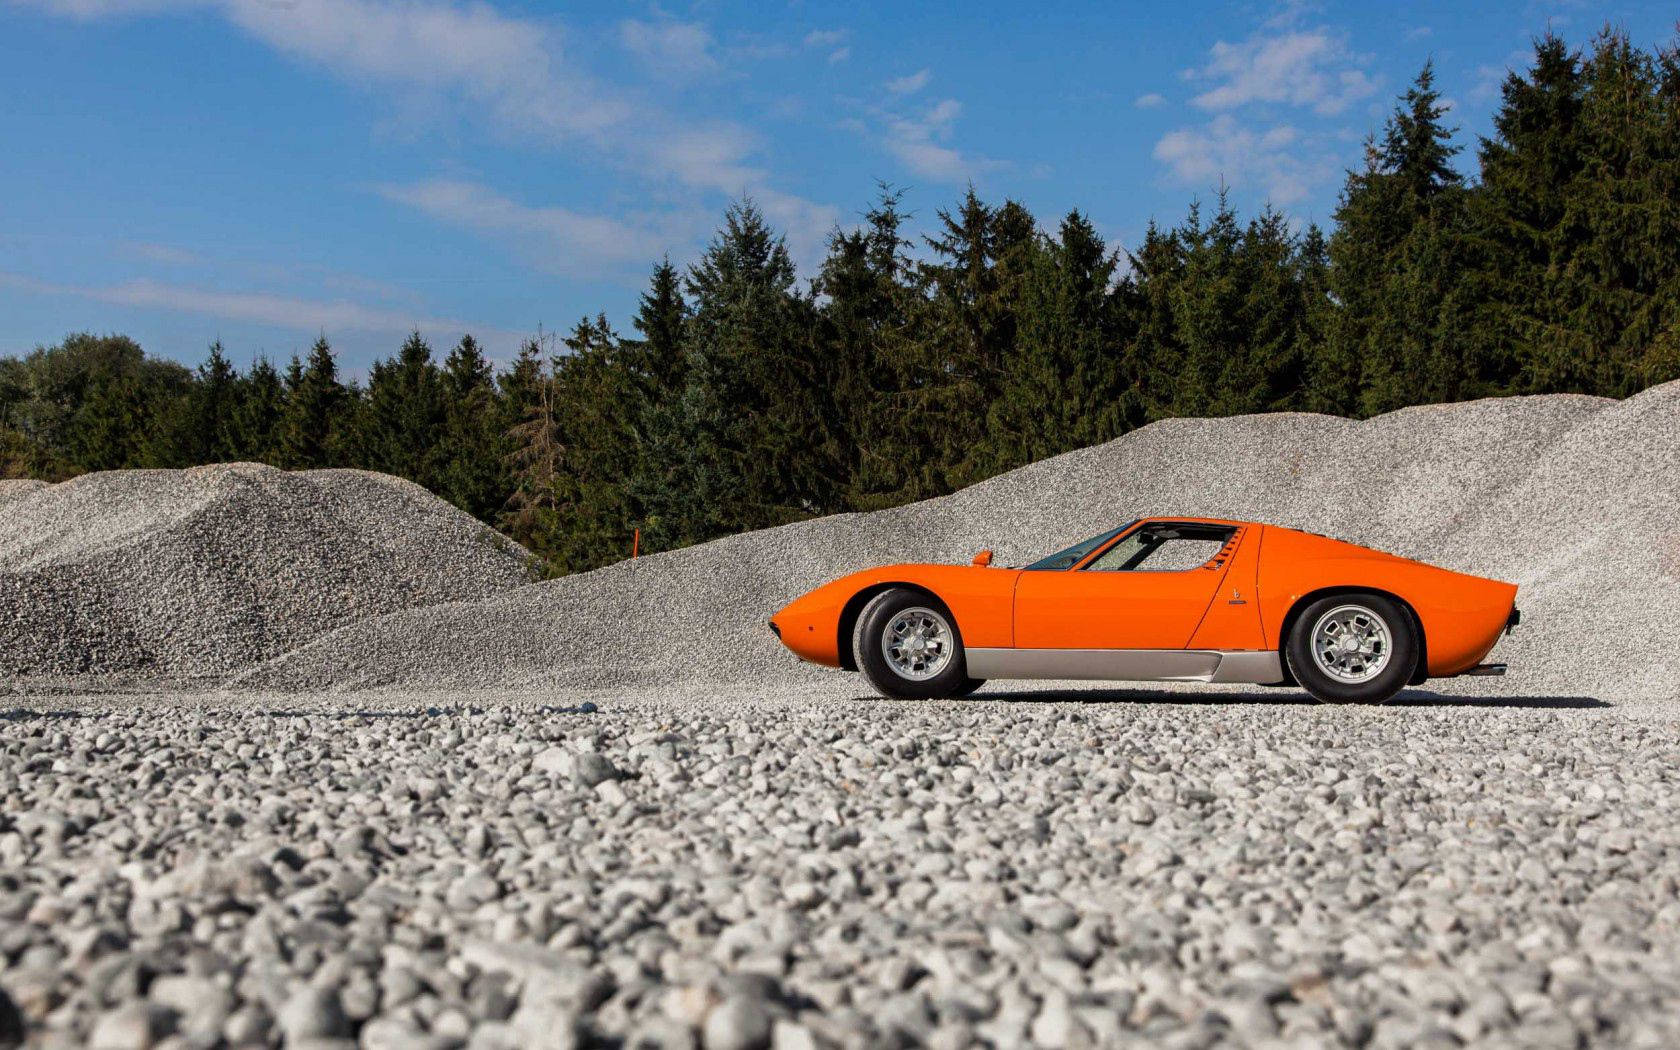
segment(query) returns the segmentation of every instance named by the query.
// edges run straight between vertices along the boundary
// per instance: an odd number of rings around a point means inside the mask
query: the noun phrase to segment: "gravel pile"
[[[10,503],[22,499],[30,494],[47,487],[47,483],[29,479],[0,479],[0,509],[4,508]]]
[[[1443,689],[1525,694],[1614,692],[1628,698],[1672,697],[1680,680],[1680,648],[1666,642],[1680,616],[1680,523],[1671,501],[1680,488],[1680,382],[1620,402],[1577,396],[1514,398],[1409,409],[1361,422],[1298,413],[1158,423],[1112,442],[1022,468],[946,498],[869,515],[845,515],[744,535],[468,602],[407,611],[339,630],[242,677],[245,686],[301,690],[366,686],[609,689],[752,683],[765,689],[821,681],[825,673],[796,665],[763,626],[771,611],[813,585],[855,569],[897,560],[964,561],[983,546],[995,549],[999,564],[1018,564],[1135,516],[1174,513],[1254,519],[1307,528],[1465,571],[1520,583],[1525,625],[1495,652],[1513,666],[1509,678],[1441,684]]]
[[[226,464],[178,471],[123,471],[92,474],[53,486],[10,483],[0,493],[0,676],[18,678],[86,676],[156,680],[219,676],[289,651],[326,631],[408,607],[482,596],[530,581],[526,552],[411,483],[360,471],[286,472],[254,464]]]
[[[595,1046],[724,1050],[899,1046],[1424,1047],[1680,1046],[1680,722],[1655,708],[1321,707],[1301,703],[1157,704],[823,702],[790,690],[779,703],[733,703],[703,695],[569,710],[531,705],[290,714],[203,710],[204,698],[9,717],[0,738],[0,1046],[24,1029],[40,1047],[510,1048]]]

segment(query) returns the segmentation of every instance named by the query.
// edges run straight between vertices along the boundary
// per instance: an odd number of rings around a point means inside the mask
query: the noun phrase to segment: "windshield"
[[[1064,570],[1073,567],[1095,550],[1107,543],[1130,527],[1132,522],[1127,525],[1111,530],[1045,557],[1024,567],[1027,570]]]

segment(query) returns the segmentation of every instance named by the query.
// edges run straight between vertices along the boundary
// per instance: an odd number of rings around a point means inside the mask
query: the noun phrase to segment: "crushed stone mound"
[[[20,500],[30,494],[48,486],[46,482],[28,479],[0,479],[0,510],[10,503]]]
[[[1680,691],[1680,647],[1670,642],[1680,603],[1680,383],[1670,383],[1623,402],[1572,395],[1498,399],[1407,409],[1363,422],[1301,413],[1160,422],[1111,442],[1024,467],[944,498],[877,513],[842,515],[734,537],[462,603],[409,610],[337,631],[249,673],[241,684],[290,690],[370,686],[593,688],[789,684],[830,679],[867,692],[861,680],[796,664],[764,626],[772,611],[808,588],[852,570],[895,561],[965,561],[982,546],[994,548],[999,565],[1020,564],[1133,517],[1170,513],[1250,519],[1310,529],[1451,568],[1519,583],[1524,625],[1494,651],[1513,668],[1509,677],[1432,684],[1431,688],[1504,694],[1669,697]]]
[[[0,677],[47,678],[78,676],[185,679],[218,676],[268,660],[336,628],[411,607],[484,596],[531,581],[528,552],[412,483],[375,473],[346,470],[291,472],[244,462],[176,470],[120,471],[89,474],[61,484],[0,490]]]

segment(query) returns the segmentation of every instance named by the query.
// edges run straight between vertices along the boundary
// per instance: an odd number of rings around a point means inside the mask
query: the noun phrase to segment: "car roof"
[[[1176,522],[1228,526],[1245,526],[1258,524],[1250,521],[1178,515],[1156,515],[1139,519],[1139,523],[1166,522]]]

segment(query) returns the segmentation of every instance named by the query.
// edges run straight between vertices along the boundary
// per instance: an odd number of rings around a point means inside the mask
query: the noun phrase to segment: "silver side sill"
[[[1040,679],[1209,682],[1224,683],[1273,684],[1285,681],[1279,653],[1271,651],[1049,649],[971,648],[966,650],[968,676],[983,679]]]

